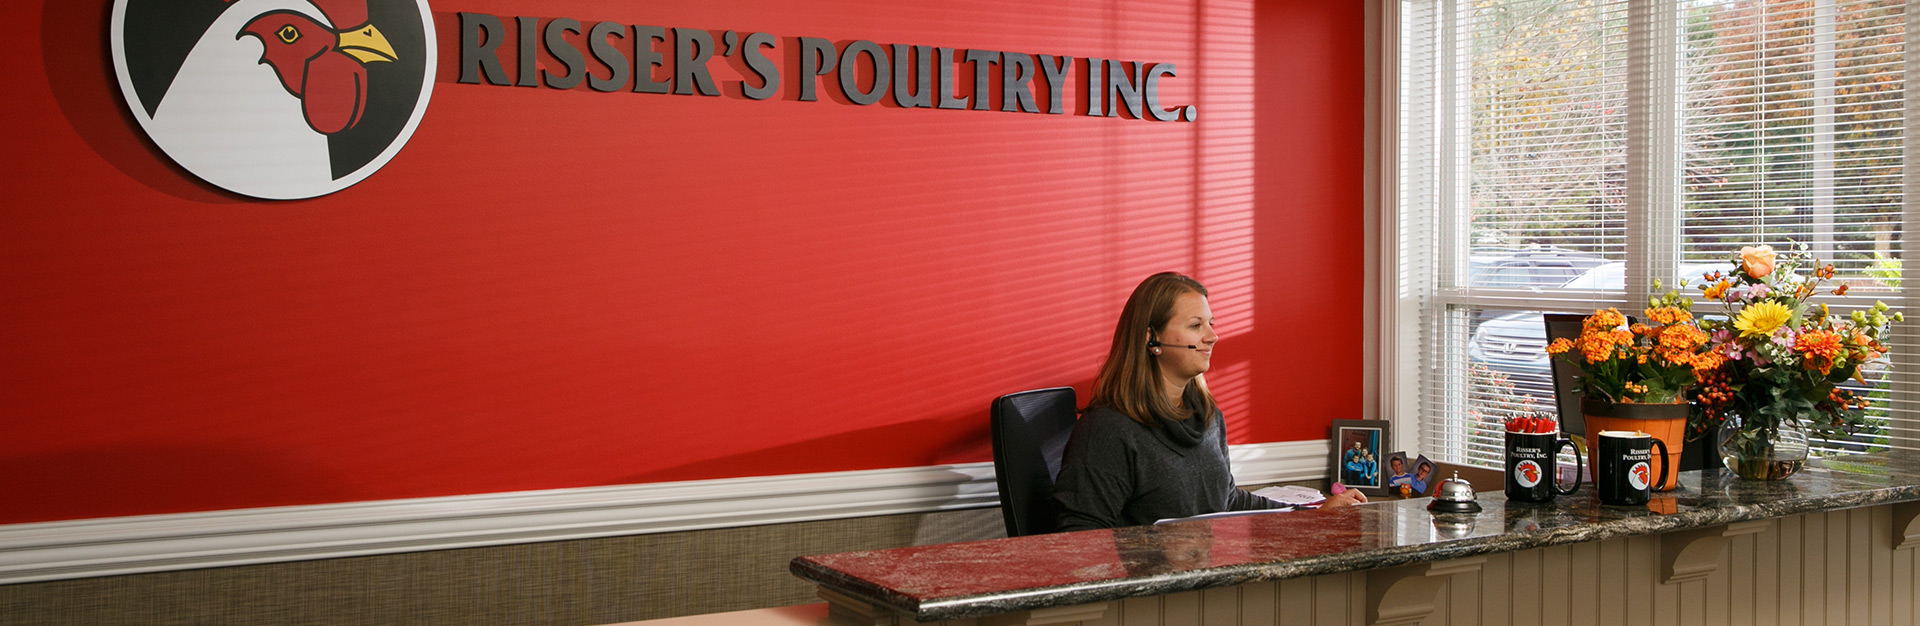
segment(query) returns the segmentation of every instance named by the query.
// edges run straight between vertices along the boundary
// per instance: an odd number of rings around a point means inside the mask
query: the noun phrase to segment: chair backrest
[[[1051,495],[1066,444],[1075,423],[1076,397],[1071,386],[1011,393],[996,399],[991,405],[990,426],[997,485],[1008,536],[1013,537],[1048,533],[1055,530],[1059,509]]]

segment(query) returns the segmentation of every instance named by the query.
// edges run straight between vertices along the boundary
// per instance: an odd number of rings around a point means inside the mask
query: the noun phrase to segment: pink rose
[[[1759,279],[1766,277],[1773,271],[1776,257],[1775,252],[1770,245],[1743,247],[1740,252],[1743,270],[1752,278]]]

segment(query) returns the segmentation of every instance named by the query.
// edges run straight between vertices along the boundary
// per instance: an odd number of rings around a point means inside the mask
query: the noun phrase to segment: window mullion
[[[1627,92],[1626,258],[1627,294],[1651,295],[1655,279],[1674,282],[1680,262],[1681,218],[1680,118],[1682,90],[1680,67],[1680,20],[1676,0],[1633,0],[1629,2]]]

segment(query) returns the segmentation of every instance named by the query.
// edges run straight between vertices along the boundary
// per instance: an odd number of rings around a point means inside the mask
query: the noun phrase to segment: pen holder
[[[1520,433],[1510,432],[1505,434],[1506,477],[1505,492],[1510,501],[1541,503],[1550,502],[1557,495],[1569,495],[1576,492],[1582,484],[1580,473],[1576,471],[1574,484],[1563,491],[1556,486],[1557,476],[1555,458],[1559,449],[1563,447],[1571,449],[1576,457],[1576,467],[1582,467],[1580,448],[1570,440],[1562,439],[1551,433]]]

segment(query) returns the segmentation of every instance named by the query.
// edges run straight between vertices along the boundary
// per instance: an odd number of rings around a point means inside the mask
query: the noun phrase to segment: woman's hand
[[[1353,489],[1348,489],[1343,492],[1331,495],[1322,503],[1321,508],[1332,508],[1353,505],[1368,502],[1366,496],[1360,491]]]

